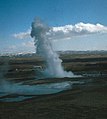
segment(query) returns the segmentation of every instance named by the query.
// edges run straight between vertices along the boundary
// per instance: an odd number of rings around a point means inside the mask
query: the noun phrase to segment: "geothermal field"
[[[107,119],[107,52],[100,51],[88,52],[90,51],[80,52],[55,52],[52,47],[50,35],[51,33],[51,29],[40,21],[38,19],[32,23],[31,37],[34,38],[36,53],[32,54],[8,55],[0,56],[0,119],[41,119]]]
[[[51,119],[49,118],[56,119],[54,118],[61,119],[78,119],[76,118],[83,119],[83,118],[90,119],[106,119],[107,115],[107,59],[107,55],[103,54],[66,54],[61,54],[60,57],[62,60],[62,65],[66,71],[72,71],[75,76],[71,77],[64,77],[57,78],[51,77],[43,78],[39,70],[44,70],[45,66],[44,65],[44,59],[35,55],[14,56],[8,57],[4,56],[0,57],[0,67],[3,69],[0,69],[0,73],[2,73],[1,77],[1,81],[0,94],[0,119],[17,119],[21,118],[30,119],[34,118],[37,119]],[[8,64],[4,62],[5,60]]]

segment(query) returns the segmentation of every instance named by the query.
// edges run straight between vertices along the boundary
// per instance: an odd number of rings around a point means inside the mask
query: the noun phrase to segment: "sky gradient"
[[[33,45],[33,39],[29,38],[23,39],[16,39],[12,36],[13,34],[27,31],[30,27],[32,22],[35,17],[39,17],[46,23],[50,26],[62,26],[70,24],[74,25],[81,22],[86,23],[96,24],[98,23],[107,26],[107,14],[106,16],[107,10],[107,0],[0,0],[0,52],[31,52],[35,50],[34,46]],[[57,41],[53,42],[54,49],[57,50],[107,50],[107,33],[103,34],[97,34],[91,35],[87,37],[75,37],[71,39],[67,40]]]

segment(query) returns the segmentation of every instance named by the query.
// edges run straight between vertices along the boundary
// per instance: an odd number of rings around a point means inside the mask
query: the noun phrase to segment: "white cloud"
[[[25,42],[22,43],[22,46],[30,48],[34,48],[34,41],[32,40]]]
[[[16,49],[16,45],[11,45],[7,48],[12,50]]]
[[[19,39],[23,39],[30,38],[30,34],[31,30],[30,29],[25,32],[16,33],[12,35],[14,38]]]
[[[57,27],[53,27],[51,31],[51,32],[53,39],[69,39],[76,36],[80,36],[93,34],[102,33],[107,33],[107,27],[100,24],[96,24],[96,25],[88,23],[87,24],[80,22],[80,23],[73,25],[68,25]]]
[[[52,27],[49,32],[48,35],[49,38],[53,40],[68,39],[72,39],[72,37],[81,36],[94,34],[101,33],[107,33],[107,27],[103,25],[99,24],[94,24],[86,23],[86,24],[81,22],[79,23],[78,23],[74,25],[68,25],[56,27]],[[16,38],[19,39],[25,39],[30,37],[30,34],[31,30],[26,31],[28,32],[23,32],[16,34],[12,35]]]

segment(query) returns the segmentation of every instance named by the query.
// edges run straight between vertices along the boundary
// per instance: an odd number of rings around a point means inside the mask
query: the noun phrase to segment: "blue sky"
[[[99,23],[105,26],[107,26],[107,0],[0,0],[0,48],[0,52],[10,52],[8,51],[15,52],[21,52],[34,51],[34,47],[33,47],[29,45],[28,46],[27,48],[26,42],[29,44],[31,39],[24,39],[24,40],[12,38],[12,34],[25,31],[29,29],[31,25],[31,23],[36,16],[41,18],[44,21],[50,26],[61,26],[69,24],[73,24],[73,25],[80,22],[96,24],[97,23]],[[103,35],[99,34],[95,35],[83,38],[82,37],[78,38],[74,38],[71,40],[66,41],[62,40],[62,41],[53,42],[53,47],[54,45],[55,50],[107,50],[107,34],[103,34]]]

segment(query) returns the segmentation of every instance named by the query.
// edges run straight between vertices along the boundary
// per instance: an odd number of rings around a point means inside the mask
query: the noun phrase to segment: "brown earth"
[[[54,79],[50,80],[50,79],[41,80],[37,80],[33,81],[32,79],[34,78],[36,74],[33,68],[34,65],[40,65],[44,66],[43,64],[43,60],[37,59],[39,60],[35,60],[35,58],[31,59],[32,58],[11,58],[9,59],[10,69],[6,76],[8,81],[9,80],[15,82],[25,81],[24,82],[25,84],[28,83],[31,85],[41,84],[44,83],[48,83],[65,81],[74,80],[72,81],[79,80],[85,80],[89,81],[89,82],[80,86],[76,86],[75,88],[55,94],[51,95],[40,96],[36,96],[31,99],[28,99],[24,101],[18,102],[0,102],[0,119],[107,119],[107,56],[93,56],[89,55],[91,56],[81,56],[72,58],[71,56],[66,56],[62,57],[63,61],[63,65],[66,70],[72,70],[75,74],[79,74],[84,76],[81,78],[70,78]]]

